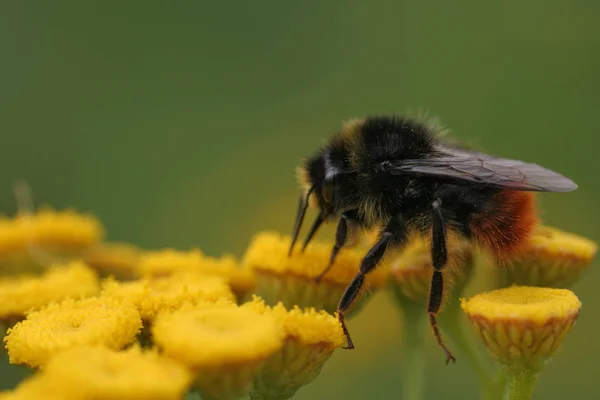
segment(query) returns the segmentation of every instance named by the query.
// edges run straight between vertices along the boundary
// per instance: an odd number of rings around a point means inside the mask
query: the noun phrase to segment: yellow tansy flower
[[[422,237],[414,236],[399,255],[391,263],[390,273],[392,286],[396,295],[403,299],[407,299],[414,302],[424,303],[428,300],[433,270],[430,243]],[[468,282],[473,270],[471,247],[465,242],[455,240],[448,243],[448,262],[443,271],[445,286],[445,293],[460,292]]]
[[[126,243],[109,243],[103,242],[92,246],[83,253],[82,258],[84,262],[96,270],[102,276],[113,276],[117,278],[126,280],[133,279],[139,276],[138,268],[141,250],[134,246]]]
[[[13,391],[0,398],[13,399],[58,399],[81,400],[175,400],[182,399],[191,383],[192,377],[188,369],[175,361],[160,355],[154,351],[142,351],[137,345],[124,351],[115,351],[104,347],[90,346],[77,346],[63,351],[52,357],[44,369],[23,382]]]
[[[73,400],[68,394],[57,392],[52,383],[46,379],[41,379],[39,374],[35,374],[34,376],[30,377],[19,383],[17,387],[13,390],[0,392],[0,400]]]
[[[522,285],[565,288],[573,284],[579,277],[583,271],[587,269],[597,254],[597,243],[589,239],[548,226],[540,226],[532,237],[515,262],[506,269],[510,282]]]
[[[468,300],[462,299],[461,306],[473,324],[477,333],[493,356],[504,365],[511,367],[517,366],[533,370],[539,370],[544,362],[554,354],[574,324],[581,306],[579,299],[570,290],[533,287],[512,286],[508,288],[493,291],[477,295]]]
[[[25,319],[9,329],[4,340],[9,356],[9,361],[14,364],[23,364],[33,367],[42,367],[51,356],[65,349],[79,345],[102,345],[114,349],[121,349],[126,345],[133,342],[142,325],[141,318],[136,308],[132,303],[109,297],[93,297],[79,300],[68,299],[62,302],[50,304],[40,310],[29,313]]]
[[[156,251],[147,251],[142,254],[139,265],[139,271],[142,276],[160,276],[167,275],[178,272],[201,272],[207,274],[216,275],[226,279],[239,300],[244,300],[255,287],[255,280],[253,272],[247,268],[243,268],[233,256],[227,255],[218,258],[206,256],[198,249],[193,249],[189,251],[180,251],[172,249],[164,249]]]
[[[269,305],[274,305],[281,301],[286,307],[290,308],[296,305],[303,307],[312,307],[325,310],[331,313],[335,312],[340,298],[348,285],[357,272],[364,254],[354,249],[345,248],[340,251],[331,270],[318,283],[314,280],[328,265],[333,244],[314,242],[308,246],[304,253],[295,252],[288,258],[288,252],[291,241],[291,237],[269,232],[262,232],[253,238],[243,258],[243,263],[256,271],[257,279],[257,292]],[[366,282],[371,291],[383,287],[387,281],[388,271],[384,265],[367,275]],[[353,306],[352,312],[356,312],[367,301],[369,292],[365,291],[365,295],[360,297]]]
[[[330,357],[335,349],[345,344],[345,336],[337,318],[323,311],[317,312],[314,308],[302,310],[297,306],[288,311],[281,303],[271,308],[265,305],[261,298],[255,297],[253,301],[241,306],[257,310],[262,313],[272,315],[282,324],[284,331],[284,343],[281,349],[271,356],[260,373],[256,378],[251,398],[256,399],[284,399],[291,398],[299,388],[313,381],[319,374],[323,365]]]
[[[196,372],[196,386],[204,399],[236,399],[245,395],[252,389],[253,381],[267,360],[280,349],[283,343],[283,330],[273,316],[259,313],[249,308],[241,308],[231,303],[216,305],[210,307],[188,308],[159,314],[152,328],[152,335],[157,346],[161,348],[165,354],[185,364]]]
[[[182,399],[192,381],[192,375],[186,367],[169,358],[160,355],[154,351],[142,351],[139,347],[135,346],[124,351],[117,351],[102,347],[89,347],[85,346],[68,349],[51,358],[42,372],[40,378],[52,382],[50,391],[68,394],[69,398],[75,400],[108,400],[112,399],[129,400],[173,400]]]
[[[23,318],[27,311],[42,307],[54,301],[59,301],[69,298],[78,298],[96,295],[99,291],[99,281],[95,271],[80,262],[73,262],[67,265],[51,266],[42,276],[21,276],[0,278],[0,320],[17,320]]]
[[[0,260],[2,273],[21,272],[24,264],[35,264],[46,263],[47,261],[56,262],[56,258],[67,258],[78,257],[84,249],[101,240],[104,234],[103,226],[95,217],[70,210],[57,211],[47,208],[43,208],[34,214],[22,213],[12,218],[0,218]]]
[[[193,305],[202,302],[215,302],[221,300],[235,301],[235,297],[224,279],[216,276],[205,275],[197,272],[180,272],[171,275],[147,278],[129,282],[118,282],[111,280],[104,281],[103,295],[129,300],[137,307],[143,320],[150,321],[161,311],[168,310],[174,310],[184,305]]]

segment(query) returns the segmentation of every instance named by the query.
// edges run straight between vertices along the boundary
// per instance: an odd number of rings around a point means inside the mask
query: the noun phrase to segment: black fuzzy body
[[[475,216],[489,212],[492,205],[491,199],[500,190],[470,183],[461,183],[435,177],[391,175],[380,167],[387,161],[433,158],[441,155],[445,146],[435,129],[427,123],[405,118],[383,117],[371,117],[347,127],[331,139],[327,145],[305,163],[305,168],[310,185],[314,185],[317,202],[320,208],[329,208],[332,219],[347,211],[353,212],[358,223],[365,228],[387,225],[393,218],[402,218],[407,229],[425,233],[431,225],[431,204],[437,200],[441,202],[443,216],[447,226],[469,238],[471,234],[471,222]],[[323,197],[320,190],[328,170],[335,175],[333,201],[328,203]]]

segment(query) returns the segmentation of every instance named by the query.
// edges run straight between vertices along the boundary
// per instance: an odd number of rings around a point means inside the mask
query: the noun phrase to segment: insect
[[[463,238],[486,248],[498,259],[510,259],[533,231],[537,221],[534,192],[568,192],[576,189],[577,185],[564,176],[535,164],[493,156],[469,150],[446,139],[443,135],[444,129],[430,120],[408,117],[375,116],[348,122],[314,155],[304,160],[298,171],[301,191],[289,254],[291,255],[309,205],[319,212],[302,246],[303,251],[324,222],[338,221],[329,263],[315,280],[320,280],[332,266],[337,255],[354,229],[378,229],[377,241],[363,257],[357,273],[341,297],[337,311],[347,342],[347,349],[355,348],[343,318],[364,284],[366,275],[376,267],[389,250],[403,248],[411,231],[430,236],[433,271],[427,307],[430,324],[439,346],[446,352],[446,363],[456,360],[442,340],[436,318],[440,310],[444,289],[443,270],[447,262],[447,233],[451,231]]]

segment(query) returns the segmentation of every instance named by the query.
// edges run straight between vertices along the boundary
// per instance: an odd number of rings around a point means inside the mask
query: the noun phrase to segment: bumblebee
[[[511,260],[533,231],[538,220],[534,192],[568,192],[576,189],[578,185],[564,176],[535,164],[493,156],[470,150],[446,139],[444,129],[433,121],[410,117],[374,116],[348,122],[314,155],[304,160],[298,171],[301,190],[289,254],[291,255],[309,206],[318,209],[318,214],[306,237],[302,249],[306,248],[323,222],[338,221],[329,263],[315,281],[320,280],[332,266],[339,251],[346,244],[352,230],[378,230],[377,240],[363,258],[356,274],[340,299],[337,311],[347,342],[347,349],[355,348],[344,321],[344,316],[363,286],[366,275],[376,267],[388,251],[401,249],[412,232],[430,237],[433,271],[427,308],[430,324],[438,344],[446,352],[446,363],[456,360],[442,340],[436,318],[440,310],[444,289],[443,271],[448,259],[446,240],[449,232],[487,249],[500,260]]]

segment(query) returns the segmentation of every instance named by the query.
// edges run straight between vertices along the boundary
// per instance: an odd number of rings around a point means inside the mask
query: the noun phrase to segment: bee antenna
[[[318,230],[325,219],[325,214],[323,210],[321,210],[314,222],[304,242],[302,247],[301,252],[303,252]]]
[[[308,201],[311,194],[315,188],[314,185],[310,187],[305,196],[303,196],[301,192],[299,199],[296,216],[292,234],[292,238],[288,254],[290,257],[298,237],[306,211],[308,207],[309,201]]]

